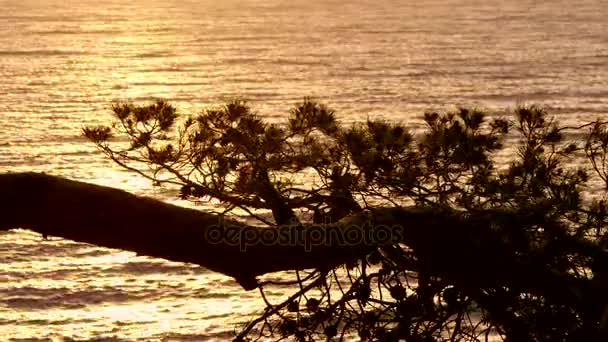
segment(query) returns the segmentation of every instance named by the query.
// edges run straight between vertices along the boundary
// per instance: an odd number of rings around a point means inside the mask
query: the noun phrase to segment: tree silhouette
[[[269,124],[239,100],[185,119],[178,116],[173,105],[161,100],[149,105],[114,104],[115,125],[85,128],[84,133],[111,160],[160,186],[177,187],[182,198],[194,201],[217,199],[226,210],[220,214],[211,214],[136,197],[121,191],[37,174],[0,175],[7,214],[0,222],[4,230],[18,226],[60,236],[174,260],[194,262],[234,277],[245,289],[258,288],[265,301],[264,289],[282,285],[293,289],[293,294],[280,303],[268,303],[262,314],[239,332],[235,340],[289,337],[297,341],[341,339],[348,336],[381,341],[604,341],[608,336],[608,300],[606,210],[604,195],[584,196],[596,177],[608,184],[605,165],[608,138],[603,121],[567,128],[546,117],[545,109],[535,106],[516,107],[513,118],[488,119],[485,112],[464,108],[448,113],[426,113],[424,132],[416,135],[400,124],[377,120],[349,125],[340,124],[331,109],[308,99],[294,106],[285,122]],[[273,281],[258,277],[277,270],[294,270],[293,280]],[[228,212],[242,209],[260,224],[250,225],[229,218]],[[59,214],[68,201],[80,209],[69,217]],[[34,207],[26,207],[33,194],[40,194]],[[126,143],[112,139],[117,135],[128,138]],[[272,220],[262,214],[263,210],[272,213]]]

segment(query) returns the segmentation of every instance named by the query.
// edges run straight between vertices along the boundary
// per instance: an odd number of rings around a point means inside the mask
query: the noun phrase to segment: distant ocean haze
[[[115,187],[175,202],[175,193],[151,188],[151,183],[123,171],[105,159],[81,135],[82,126],[109,123],[109,105],[118,99],[141,103],[160,97],[168,99],[185,115],[238,97],[248,100],[253,108],[268,120],[284,120],[290,107],[307,95],[331,106],[344,123],[380,117],[420,127],[424,111],[452,109],[458,106],[476,106],[498,112],[521,103],[542,103],[566,125],[608,116],[608,5],[604,0],[570,1],[363,0],[347,1],[214,0],[192,1],[137,0],[127,1],[0,0],[0,172],[40,171]],[[178,264],[53,238],[45,241],[38,235],[21,230],[0,234],[0,339],[23,338],[42,339],[54,337],[85,339],[114,336],[124,340],[189,339],[226,340],[239,322],[244,322],[264,306],[257,293],[245,292],[230,279],[191,265]]]

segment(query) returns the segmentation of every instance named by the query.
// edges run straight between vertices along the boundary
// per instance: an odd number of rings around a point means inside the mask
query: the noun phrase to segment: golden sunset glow
[[[207,196],[197,203],[179,199],[181,186],[154,187],[151,181],[114,163],[84,137],[83,128],[112,124],[112,102],[149,103],[162,97],[176,106],[180,119],[234,99],[245,99],[255,113],[267,123],[287,122],[288,108],[307,96],[328,103],[345,126],[375,118],[407,124],[414,138],[426,127],[422,115],[426,112],[470,106],[489,110],[498,117],[520,103],[543,103],[566,127],[601,118],[608,114],[608,7],[605,0],[593,0],[570,4],[562,1],[535,2],[522,0],[450,1],[356,0],[352,1],[208,0],[199,1],[123,0],[94,1],[34,0],[0,0],[0,173],[36,172],[124,190],[134,194],[208,212],[221,213],[226,209]],[[225,341],[264,310],[266,304],[257,291],[247,291],[234,278],[191,264],[179,263],[42,235],[25,229],[5,230],[0,226],[0,340],[31,341]],[[261,224],[249,215],[272,217],[271,210],[238,206],[231,214],[250,225]],[[496,165],[506,169],[518,151],[509,140]],[[270,288],[268,301],[279,303],[292,293],[284,288]],[[319,184],[319,177],[303,174],[292,186]],[[110,141],[131,154],[127,137],[112,137]],[[314,209],[296,213],[312,222]],[[249,196],[247,201],[268,204],[260,196]],[[180,254],[174,240],[166,239],[173,253]],[[602,189],[604,184],[594,182],[591,189]],[[75,213],[80,208],[68,208],[67,213]],[[82,222],[84,232],[92,222]],[[35,200],[46,203],[45,195]],[[587,191],[588,198],[600,198]]]

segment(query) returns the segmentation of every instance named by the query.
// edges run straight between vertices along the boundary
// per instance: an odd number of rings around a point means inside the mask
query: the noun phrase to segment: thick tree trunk
[[[254,227],[213,214],[169,204],[149,198],[139,197],[117,189],[75,181],[59,177],[36,173],[12,173],[0,175],[0,230],[19,228],[29,229],[45,235],[50,235],[101,246],[132,251],[145,255],[176,261],[194,263],[235,278],[246,290],[257,287],[255,276],[275,271],[314,268],[329,268],[361,256],[368,251],[365,239],[341,241],[338,236],[333,241],[319,234],[326,232],[341,233],[348,225],[343,223],[321,227],[312,225],[270,227]]]

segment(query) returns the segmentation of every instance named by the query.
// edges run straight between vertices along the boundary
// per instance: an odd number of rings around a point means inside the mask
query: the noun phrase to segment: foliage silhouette
[[[340,124],[331,108],[307,99],[290,110],[288,121],[270,124],[252,111],[245,102],[235,101],[181,120],[173,106],[161,100],[149,105],[115,104],[112,108],[117,122],[111,127],[88,127],[83,132],[104,154],[123,167],[153,181],[156,186],[178,186],[181,198],[196,201],[215,198],[229,211],[240,207],[266,226],[299,225],[307,219],[300,213],[311,212],[309,222],[355,224],[351,219],[366,216],[371,224],[390,221],[407,227],[400,243],[372,246],[358,259],[309,271],[295,271],[293,281],[269,281],[258,283],[263,299],[265,288],[290,285],[295,293],[280,303],[268,303],[262,314],[239,332],[235,340],[288,337],[298,341],[341,339],[348,335],[376,341],[603,341],[608,339],[608,266],[605,194],[585,196],[598,176],[608,189],[608,130],[602,121],[566,128],[548,118],[544,109],[536,105],[516,107],[513,117],[489,119],[484,111],[462,108],[450,113],[425,113],[425,131],[415,134],[401,124],[375,120],[349,125]],[[426,221],[411,227],[414,212],[428,213]],[[115,134],[128,137],[128,145],[112,140]],[[272,221],[259,214],[260,210],[272,211]]]

